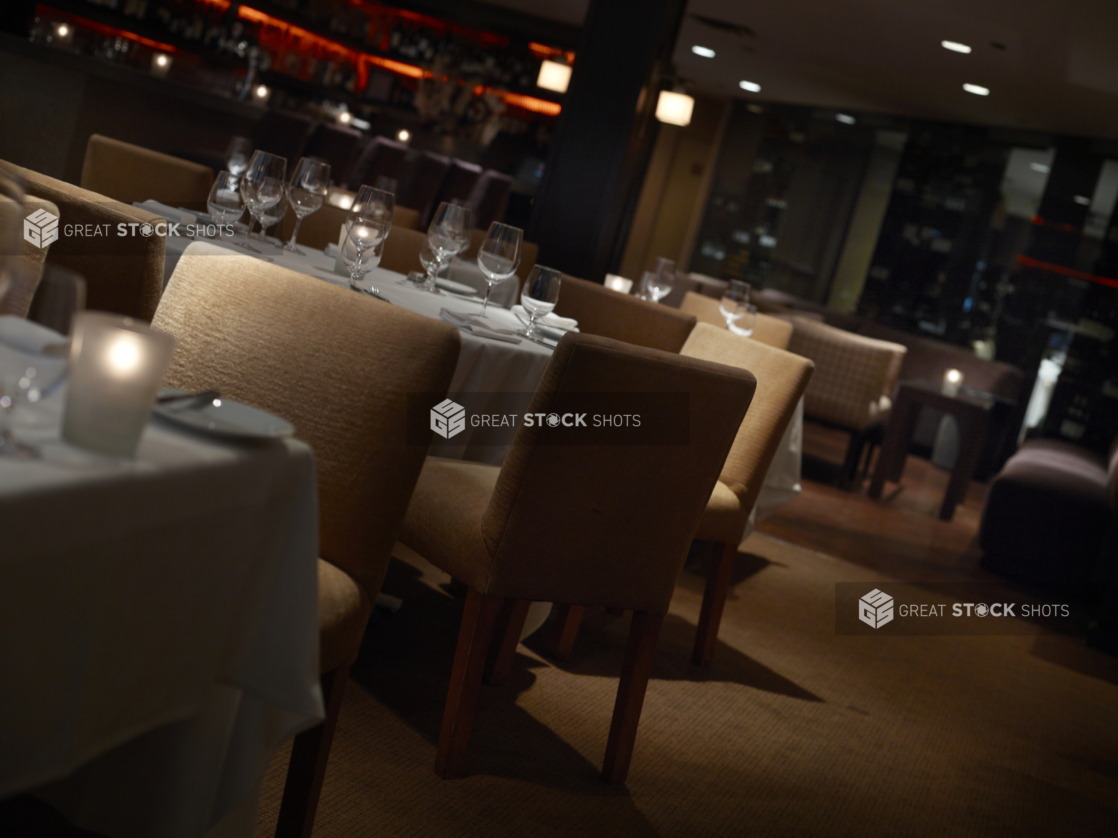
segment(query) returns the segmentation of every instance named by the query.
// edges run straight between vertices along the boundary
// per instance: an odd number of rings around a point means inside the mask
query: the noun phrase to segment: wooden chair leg
[[[664,617],[646,612],[634,612],[632,619],[604,762],[603,776],[606,781],[613,783],[625,783],[631,762],[637,729],[651,670],[652,657]]]
[[[435,764],[435,773],[447,780],[462,776],[464,760],[481,685],[483,670],[494,626],[502,601],[502,597],[483,595],[471,587],[467,592],[465,605],[442,725]]]
[[[555,623],[551,638],[548,645],[548,652],[555,659],[562,660],[569,656],[572,650],[573,646],[585,608],[585,606],[557,605],[555,609]]]
[[[506,681],[511,669],[517,648],[531,602],[523,599],[513,600],[509,599],[504,601],[497,617],[492,647],[487,658],[483,676],[484,683],[491,685],[501,685]]]
[[[321,676],[321,686],[325,705],[326,717],[323,723],[296,736],[294,740],[280,810],[276,833],[277,838],[310,838],[337,720],[350,667],[346,665]]]
[[[705,586],[699,622],[693,649],[692,662],[705,668],[710,665],[717,639],[723,610],[730,586],[734,566],[737,554],[737,544],[725,544],[719,557],[710,565]]]

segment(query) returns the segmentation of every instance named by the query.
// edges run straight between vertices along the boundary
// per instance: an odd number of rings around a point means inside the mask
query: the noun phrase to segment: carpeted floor
[[[834,582],[884,582],[880,572],[756,534],[743,545],[712,671],[705,673],[688,664],[703,580],[685,571],[662,632],[627,786],[611,787],[598,779],[629,619],[589,612],[570,660],[557,666],[542,655],[544,629],[522,646],[507,686],[484,687],[470,745],[467,778],[449,782],[435,777],[431,768],[462,605],[440,588],[447,578],[401,548],[383,590],[406,600],[398,614],[376,613],[345,697],[315,828],[315,836],[435,836],[998,835],[1118,835],[1118,660],[1083,649],[1080,640],[1045,634],[1005,637],[851,637],[834,635]],[[264,789],[257,835],[272,835],[286,764],[286,751],[274,760]],[[904,588],[890,579],[896,597]]]

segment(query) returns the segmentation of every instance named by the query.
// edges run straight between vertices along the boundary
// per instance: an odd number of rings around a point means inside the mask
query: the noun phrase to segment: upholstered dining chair
[[[397,533],[426,454],[426,446],[409,445],[405,425],[408,393],[415,391],[446,393],[457,361],[461,341],[456,328],[327,283],[204,243],[194,243],[181,256],[152,325],[177,337],[168,384],[190,390],[216,388],[225,395],[285,417],[296,427],[296,436],[314,449],[319,489],[320,557],[318,567],[321,672],[327,715],[324,723],[295,739],[276,835],[309,837],[349,667],[356,659],[372,604],[383,580]]]
[[[797,315],[790,317],[793,328],[789,351],[815,361],[816,371],[805,394],[805,417],[824,425],[849,432],[850,440],[838,482],[840,488],[849,488],[858,475],[864,449],[883,425],[892,407],[892,399],[907,349],[904,345],[865,337]]]
[[[424,270],[419,260],[419,254],[427,240],[426,233],[418,230],[402,229],[394,225],[383,247],[383,251],[379,267],[406,275],[411,271],[420,271]]]
[[[751,338],[779,349],[787,349],[790,341],[793,329],[792,322],[769,315],[758,313]],[[698,321],[727,329],[725,318],[721,315],[719,299],[689,291],[684,296],[680,306],[680,312],[694,315]]]
[[[6,290],[0,288],[0,315],[13,315],[26,318],[31,308],[32,301],[42,279],[45,261],[51,245],[43,247],[30,243],[22,234],[24,218],[42,210],[58,218],[59,214],[57,206],[49,201],[27,195],[22,204],[0,194],[0,225],[8,231],[9,226],[21,240],[20,249],[20,262],[21,270]],[[0,236],[0,240],[6,240],[6,236]]]
[[[815,368],[812,361],[706,323],[697,324],[679,354],[747,370],[757,378],[757,388],[753,403],[743,420],[700,521],[695,538],[720,544],[719,556],[710,564],[692,656],[695,665],[710,666],[738,549],[771,463]],[[558,606],[548,651],[560,660],[570,653],[583,611],[581,607]]]
[[[60,221],[60,238],[51,245],[46,261],[72,270],[85,278],[87,285],[87,308],[112,312],[148,321],[152,318],[163,289],[165,251],[165,239],[157,235],[117,235],[118,224],[156,224],[164,221],[160,216],[110,199],[102,195],[0,160],[0,168],[22,178],[27,196],[49,201],[58,208]],[[94,224],[103,231],[101,235],[79,236],[64,234],[70,224],[89,231]]]
[[[214,175],[210,167],[97,134],[92,134],[87,143],[80,181],[81,187],[125,204],[154,200],[176,208],[180,206],[199,211],[205,210]]]
[[[580,444],[576,434],[561,427],[521,426],[502,467],[429,457],[414,492],[400,541],[468,587],[434,769],[443,778],[460,777],[481,682],[501,683],[508,674],[530,601],[545,601],[573,605],[597,605],[634,611],[604,762],[604,778],[621,783],[627,776],[655,644],[689,545],[756,386],[753,376],[744,370],[583,334],[567,333],[557,345],[528,410],[544,414],[574,408],[582,399],[590,411],[596,393],[614,400],[621,394],[687,394],[688,436],[684,445]],[[496,623],[495,651],[486,660]],[[662,416],[648,415],[647,422],[667,421]]]
[[[558,302],[555,309],[557,315],[577,319],[581,332],[604,336],[635,345],[671,352],[679,352],[695,324],[696,316],[675,309],[611,290],[600,284],[564,275]]]

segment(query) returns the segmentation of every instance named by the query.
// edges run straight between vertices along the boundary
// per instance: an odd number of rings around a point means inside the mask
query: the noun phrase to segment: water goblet
[[[301,158],[298,163],[286,189],[287,199],[296,216],[296,222],[290,241],[283,247],[286,252],[304,255],[304,251],[297,248],[296,241],[300,226],[304,217],[318,210],[323,204],[329,188],[330,176],[330,165],[311,158]]]
[[[519,228],[493,221],[490,226],[478,250],[477,262],[486,280],[486,292],[481,317],[486,318],[487,303],[493,287],[514,275],[520,263],[523,237],[523,231]]]
[[[535,329],[538,320],[548,314],[554,309],[559,297],[562,275],[561,271],[536,264],[531,270],[522,290],[521,302],[529,316],[529,321],[525,330],[518,331],[519,334],[535,341],[543,341]]]

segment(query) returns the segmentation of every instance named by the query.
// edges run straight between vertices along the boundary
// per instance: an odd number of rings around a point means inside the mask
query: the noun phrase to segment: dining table
[[[266,766],[281,743],[324,719],[318,672],[317,562],[318,534],[315,468],[311,449],[292,438],[216,435],[154,416],[146,423],[134,458],[114,458],[86,451],[63,440],[60,429],[68,390],[64,381],[53,393],[12,413],[11,428],[21,442],[38,450],[35,457],[0,456],[0,799],[29,793],[51,804],[77,826],[111,838],[191,838],[222,834],[231,819],[252,813]],[[0,318],[0,376],[10,376],[24,362],[3,338],[12,318]],[[251,835],[248,822],[233,834]]]

